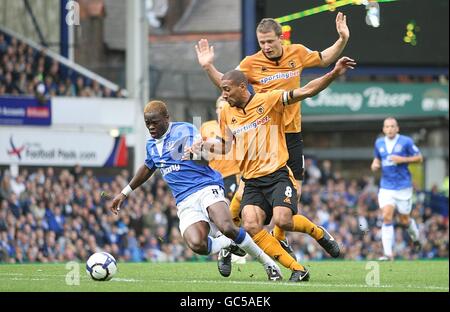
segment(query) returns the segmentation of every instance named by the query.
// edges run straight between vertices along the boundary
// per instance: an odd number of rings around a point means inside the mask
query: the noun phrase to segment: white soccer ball
[[[107,281],[111,279],[115,275],[117,271],[117,264],[115,258],[111,254],[104,252],[98,252],[91,255],[87,261],[86,265],[86,269],[87,273],[93,280],[98,281]]]

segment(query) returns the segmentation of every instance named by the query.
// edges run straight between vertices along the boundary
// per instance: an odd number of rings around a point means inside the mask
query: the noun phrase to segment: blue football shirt
[[[381,168],[382,172],[380,184],[381,188],[392,190],[398,190],[412,187],[411,175],[407,163],[397,164],[393,163],[390,159],[391,155],[407,157],[415,156],[420,154],[420,150],[414,143],[411,137],[401,135],[397,135],[397,139],[391,151],[389,151],[386,143],[385,137],[378,138],[375,143],[374,152],[374,157],[381,160]]]
[[[151,138],[147,141],[146,148],[147,156],[144,164],[151,169],[158,168],[173,194],[176,200],[177,204],[192,194],[208,186],[215,185],[220,185],[223,189],[223,180],[221,174],[208,166],[199,164],[198,162],[190,160],[182,160],[185,147],[191,146],[196,139],[200,137],[198,130],[192,124],[183,122],[170,122],[168,131],[158,140]]]

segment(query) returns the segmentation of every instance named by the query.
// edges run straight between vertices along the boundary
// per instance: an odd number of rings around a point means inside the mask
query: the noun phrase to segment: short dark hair
[[[231,80],[235,85],[239,85],[242,83],[243,83],[247,86],[248,85],[248,81],[244,73],[239,70],[233,70],[229,71],[223,75],[222,80]]]
[[[394,120],[396,123],[398,127],[398,122],[396,118],[392,116],[389,116],[385,118],[384,121],[389,120]]]
[[[272,31],[274,31],[279,38],[282,34],[282,28],[281,24],[274,19],[272,18],[265,18],[260,21],[256,29],[257,34],[258,33],[268,33]]]

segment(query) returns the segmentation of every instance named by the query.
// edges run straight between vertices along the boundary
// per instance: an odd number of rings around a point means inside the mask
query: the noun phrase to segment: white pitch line
[[[0,273],[0,276],[22,276],[25,274],[23,273]]]
[[[386,285],[370,286],[363,284],[338,284],[316,283],[299,283],[277,282],[245,281],[227,281],[205,280],[187,280],[183,281],[177,280],[158,280],[150,279],[148,281],[164,283],[181,283],[200,284],[216,284],[227,285],[231,284],[246,285],[252,285],[271,286],[275,289],[280,285],[289,287],[316,288],[336,287],[347,288],[382,289],[388,289],[398,287],[405,287],[409,289],[426,290],[438,290],[449,291],[449,287],[436,286],[432,285],[425,286],[407,285],[392,285],[388,284]],[[63,277],[66,275],[47,275],[39,277],[15,277],[7,278],[7,280],[14,281],[44,281],[55,280],[53,279],[44,277]],[[112,282],[120,282],[131,283],[146,282],[146,280],[142,280],[130,278],[116,278],[111,279]],[[23,276],[23,273],[5,273],[0,275],[11,276]]]
[[[144,280],[140,280],[131,278],[114,278],[114,277],[110,280],[113,282],[136,282],[134,283],[140,282],[144,282]]]

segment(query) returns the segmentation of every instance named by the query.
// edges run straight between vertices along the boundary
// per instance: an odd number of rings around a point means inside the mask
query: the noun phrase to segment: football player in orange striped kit
[[[291,170],[287,165],[289,155],[285,137],[285,124],[284,119],[286,107],[308,97],[312,97],[324,89],[334,80],[356,64],[351,58],[343,57],[337,63],[334,69],[326,75],[312,81],[302,88],[296,88],[289,91],[275,90],[265,93],[250,93],[248,89],[248,82],[245,76],[241,71],[235,70],[225,73],[221,80],[222,97],[228,102],[230,106],[225,106],[220,116],[221,141],[211,140],[195,142],[191,148],[191,152],[198,154],[206,152],[226,155],[234,143],[236,147],[236,155],[242,175],[242,180],[246,183],[241,205],[242,222],[245,229],[261,249],[286,267],[292,270],[290,281],[295,282],[309,280],[309,271],[297,262],[283,250],[277,240],[268,233],[264,228],[272,218],[275,224],[283,230],[308,233],[333,257],[338,257],[340,252],[339,246],[332,236],[322,227],[316,225],[304,216],[297,214],[297,192],[295,192],[295,181]]]
[[[277,89],[286,90],[291,90],[300,86],[300,77],[303,69],[310,67],[327,67],[337,59],[344,49],[350,36],[346,21],[346,16],[340,12],[336,15],[336,29],[339,37],[336,42],[323,51],[312,51],[301,44],[283,45],[282,26],[272,18],[264,18],[257,27],[256,34],[261,51],[243,59],[236,69],[243,72],[256,92],[266,92]],[[301,195],[301,183],[303,179],[304,169],[303,141],[301,129],[301,103],[297,101],[296,105],[290,105],[285,110],[285,124],[286,142],[289,154],[288,166],[292,169],[299,199]],[[214,56],[214,49],[206,39],[201,39],[196,46],[196,50],[199,63],[207,73],[212,82],[219,88],[223,74],[216,69],[213,64]],[[287,240],[283,230],[275,226],[272,234],[279,240],[281,245],[295,258],[295,255]],[[240,199],[238,191],[232,201],[230,207],[231,213],[234,220],[239,217]],[[243,188],[245,183],[241,183],[239,188]]]

